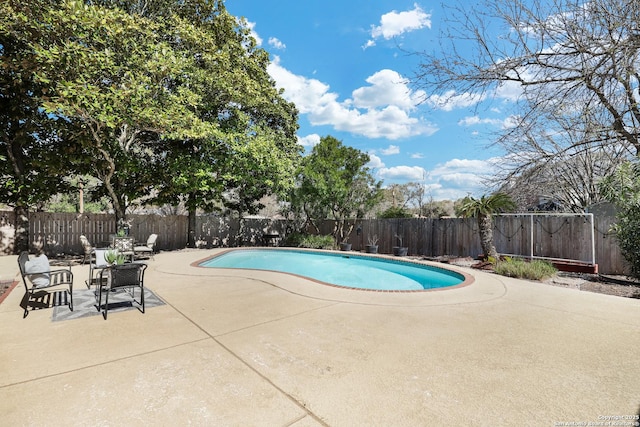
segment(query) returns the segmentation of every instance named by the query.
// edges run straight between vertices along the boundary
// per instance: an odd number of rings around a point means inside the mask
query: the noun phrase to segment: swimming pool
[[[338,286],[362,289],[390,291],[410,291],[446,288],[462,284],[465,280],[465,276],[451,270],[398,260],[339,253],[281,249],[237,249],[228,251],[200,263],[201,267],[267,270],[295,274]]]

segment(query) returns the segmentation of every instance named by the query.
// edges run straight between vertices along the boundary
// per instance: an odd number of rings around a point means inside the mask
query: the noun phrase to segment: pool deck
[[[21,283],[0,304],[0,425],[93,425],[324,426],[556,426],[562,423],[587,423],[626,422],[631,426],[636,420],[610,417],[634,417],[640,412],[640,300],[597,294],[508,278],[464,268],[454,268],[475,277],[473,285],[448,290],[402,293],[360,291],[327,286],[298,277],[270,272],[208,269],[192,266],[193,262],[215,254],[217,250],[190,250],[157,254],[149,263],[144,283],[167,303],[142,314],[136,310],[110,314],[107,322],[100,316],[52,322],[52,309],[34,310],[23,320],[20,304],[24,291]],[[18,274],[15,255],[0,257],[0,280]],[[74,266],[75,288],[83,289],[89,266]]]

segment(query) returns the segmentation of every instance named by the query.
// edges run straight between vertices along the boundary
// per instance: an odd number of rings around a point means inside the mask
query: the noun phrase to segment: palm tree
[[[493,216],[494,214],[515,209],[516,205],[509,195],[502,193],[496,193],[489,196],[483,195],[479,200],[469,196],[462,201],[462,205],[456,210],[457,215],[468,218],[473,217],[477,218],[481,245],[485,258],[491,257],[496,260],[499,257],[493,241]]]

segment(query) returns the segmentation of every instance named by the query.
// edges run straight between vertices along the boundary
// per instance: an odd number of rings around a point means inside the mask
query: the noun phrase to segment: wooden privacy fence
[[[541,215],[519,214],[495,217],[494,238],[499,253],[574,260],[590,263],[594,252],[600,272],[607,274],[626,274],[628,267],[620,252],[615,236],[609,230],[615,218],[608,216],[593,216],[593,228],[587,215]],[[367,245],[370,237],[377,236],[380,253],[392,253],[392,246],[406,246],[410,255],[475,257],[481,253],[476,219],[449,218],[437,219],[410,218],[406,219],[384,219],[358,220],[348,239],[353,250],[360,251]],[[80,254],[82,250],[79,237],[82,233],[96,246],[106,245],[115,231],[115,217],[108,214],[73,214],[36,212],[29,215],[31,246],[44,248],[49,255]],[[283,237],[287,235],[291,224],[285,220],[259,219],[248,218],[241,221],[212,215],[197,216],[195,236],[197,247],[203,248],[245,246],[259,246],[264,244],[263,235],[276,233]],[[186,248],[188,232],[188,217],[180,215],[129,215],[130,233],[136,240],[143,242],[153,233],[158,234],[157,248],[162,251]],[[0,253],[8,254],[13,252],[13,211],[0,211]],[[332,234],[334,221],[324,221],[320,226],[321,234]]]
[[[31,249],[38,248],[43,248],[46,253],[52,255],[75,254],[83,253],[79,235],[85,235],[94,247],[107,246],[110,241],[110,237],[116,233],[115,215],[109,214],[82,214],[35,212],[29,214],[29,233]],[[130,224],[129,234],[139,242],[145,242],[150,234],[154,233],[159,235],[156,246],[160,250],[173,250],[186,247],[187,239],[187,217],[178,215],[161,216],[157,215],[130,215],[126,218]],[[13,212],[7,211],[0,211],[0,252],[6,254],[12,253],[14,232],[13,219]]]
[[[596,216],[575,214],[561,215],[547,214],[549,215],[523,213],[515,215],[502,215],[495,217],[493,234],[496,248],[499,253],[530,257],[573,260],[591,264],[594,256],[600,272],[606,274],[625,274],[629,271],[628,266],[621,253],[616,238],[610,231],[615,218],[610,216]],[[409,218],[405,219],[384,219],[358,220],[348,239],[354,250],[361,251],[367,245],[370,237],[377,236],[380,253],[392,253],[392,246],[407,246],[409,255],[421,255],[431,257],[447,255],[464,257],[469,256],[476,257],[482,253],[478,232],[477,220],[473,218],[444,218],[440,219]],[[334,221],[324,221],[320,227],[320,234],[330,234],[334,225]],[[589,218],[593,218],[593,227],[591,222]]]
[[[77,254],[83,253],[79,235],[85,235],[94,247],[108,246],[111,236],[116,233],[115,215],[111,214],[80,214],[35,212],[29,214],[29,232],[31,249],[42,248],[50,255]],[[237,219],[226,218],[213,215],[197,216],[195,240],[198,247],[203,248],[240,246],[244,245],[255,246],[263,245],[263,234],[274,233],[286,236],[288,221],[264,219],[245,219],[241,222]],[[151,233],[159,234],[156,246],[157,250],[174,250],[187,247],[188,227],[188,217],[183,215],[127,215],[127,221],[130,225],[129,234],[140,242],[145,242]],[[0,255],[13,253],[14,225],[13,220],[14,214],[10,211],[0,211]]]

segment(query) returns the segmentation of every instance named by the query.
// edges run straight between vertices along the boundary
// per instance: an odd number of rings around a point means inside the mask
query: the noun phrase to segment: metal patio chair
[[[40,265],[32,266],[34,259],[30,259],[28,252],[24,251],[18,256],[18,262],[20,271],[25,288],[24,311],[23,318],[27,317],[28,313],[29,302],[37,298],[43,298],[49,295],[52,288],[64,288],[68,294],[68,304],[70,311],[73,311],[73,274],[70,267],[63,269],[58,269],[52,270],[46,258],[46,265],[39,263]]]
[[[101,271],[109,266],[105,258],[106,253],[108,252],[108,249],[93,249],[89,256],[89,278],[86,282],[87,287],[89,288],[93,285],[98,283],[100,276]]]
[[[80,238],[81,243],[83,250],[83,259],[82,264],[84,264],[89,257],[94,248],[93,247],[85,235],[81,235]]]
[[[109,307],[109,297],[112,292],[127,292],[131,297],[133,302],[137,303],[141,312],[145,313],[144,296],[144,272],[147,266],[145,263],[126,263],[124,264],[111,266],[102,270],[96,291],[97,295],[97,309],[102,312],[104,319],[107,319]],[[135,294],[136,287],[140,289],[140,300],[136,301]],[[105,296],[104,306],[102,303],[102,299],[103,293]]]
[[[148,254],[154,260],[154,255],[156,242],[158,235],[156,234],[151,234],[148,238],[145,245],[135,246],[133,249],[136,255],[141,254]]]

